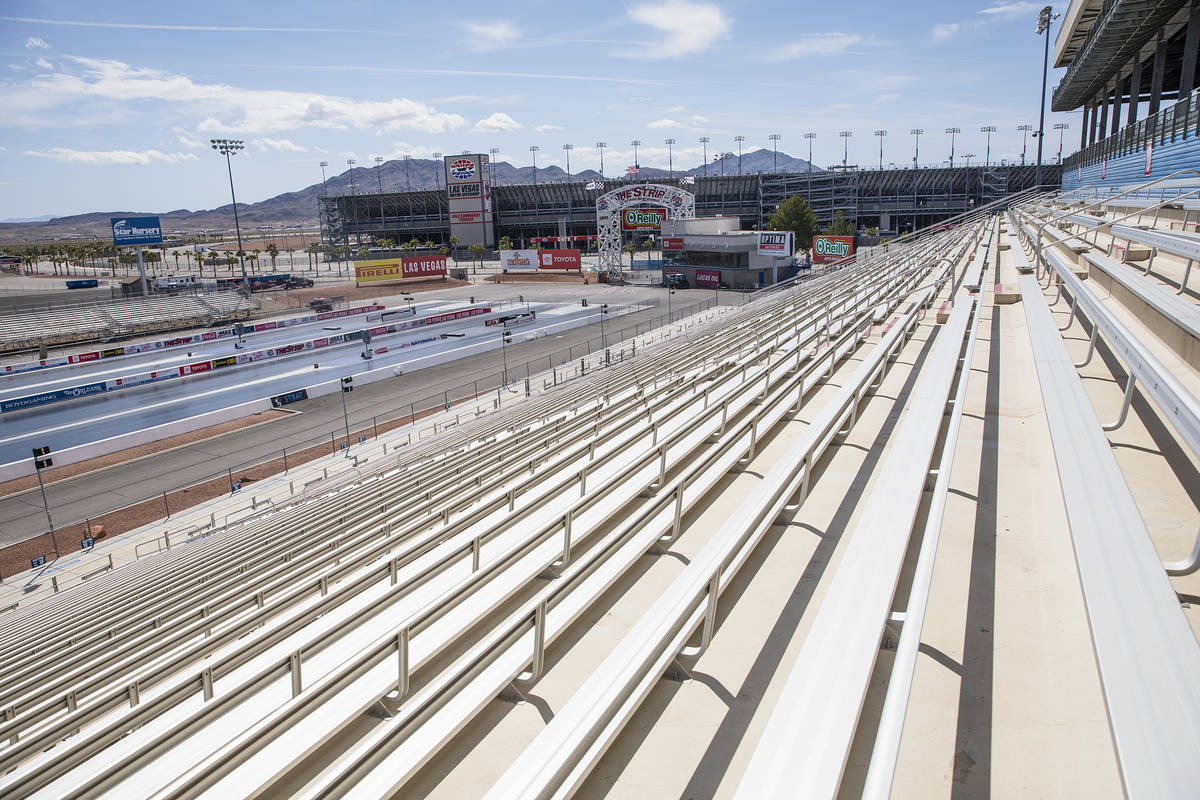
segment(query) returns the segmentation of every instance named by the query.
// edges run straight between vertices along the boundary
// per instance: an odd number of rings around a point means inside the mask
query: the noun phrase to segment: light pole
[[[570,172],[569,155],[574,146],[570,143],[561,145],[565,154],[566,162],[566,172],[568,181],[569,183],[571,174]]]
[[[374,162],[376,166],[377,180],[379,193],[382,195],[381,165],[384,160],[381,156],[374,156]]]
[[[602,331],[602,350],[607,348],[605,323],[608,312],[608,304],[603,304],[600,309],[601,318],[600,320]]]
[[[961,129],[957,127],[950,127],[945,129],[945,132],[951,135],[952,140],[949,163],[951,168],[953,169],[955,136],[961,132]]]
[[[411,162],[413,158],[411,154],[406,154],[402,156],[402,158],[405,164],[406,174],[406,192],[411,192]]]
[[[528,148],[532,155],[533,163],[532,181],[535,186],[536,184],[536,154],[540,149],[540,147],[536,145],[532,145]]]
[[[249,287],[245,264],[245,260],[240,231],[240,225],[231,167],[230,157],[244,149],[244,140],[226,139],[210,139],[211,148],[226,157],[235,219],[235,227],[238,245],[238,253],[241,269],[243,290],[249,291]]]
[[[638,173],[640,173],[640,166],[638,160],[638,147],[642,144],[641,140],[631,140],[630,145],[633,147],[635,156],[634,161],[634,166]]]
[[[704,175],[707,178],[707,144],[710,140],[709,136],[703,136],[698,140],[702,143],[703,153]]]
[[[1023,143],[1021,159],[1021,165],[1025,165],[1028,133],[1033,130],[1033,126],[1029,124],[1023,124],[1018,126],[1017,125],[1017,130],[1023,132]]]
[[[969,168],[970,164],[970,160],[976,156],[972,153],[963,154],[963,158],[965,158],[966,162],[966,167]]]
[[[852,131],[843,130],[839,132],[839,136],[844,140],[844,149],[843,168],[846,168],[848,163],[848,141],[853,135]]]
[[[738,145],[738,175],[742,175],[742,145],[746,137],[737,134],[734,138]]]
[[[501,339],[502,349],[503,377],[503,384],[507,387],[507,370],[506,347],[511,339],[511,331],[502,331],[500,335]]]
[[[882,170],[883,158],[883,139],[887,136],[888,132],[883,129],[874,130],[874,135],[878,137],[880,146],[879,150],[880,154],[879,161],[879,169]]]
[[[491,169],[491,181],[492,185],[496,185],[496,171],[495,173],[496,156],[501,152],[499,148],[493,146],[489,151],[491,158],[489,162]]]
[[[815,132],[809,132],[804,134],[804,138],[808,141],[809,148],[808,149],[808,172],[812,172],[812,143],[817,135]]]
[[[606,142],[601,141],[596,143],[595,147],[598,149],[600,156],[600,173],[602,180],[604,177],[604,149],[608,146]]]
[[[441,172],[442,170],[441,165],[437,165],[435,169],[435,183],[438,190],[441,191]],[[433,152],[432,156],[435,162],[440,162],[443,157],[443,153],[439,152]]]
[[[1035,174],[1035,186],[1041,186],[1041,173],[1044,133],[1045,107],[1045,99],[1048,68],[1049,33],[1051,22],[1059,16],[1052,13],[1052,6],[1047,5],[1039,13],[1037,21],[1038,26],[1035,32],[1039,35],[1045,34],[1045,47],[1044,52],[1043,75],[1039,113],[1039,122],[1038,129],[1035,135],[1038,140],[1036,169]]]
[[[910,134],[914,135],[915,139],[914,150],[914,160],[913,158],[914,169],[918,169],[919,145],[919,138],[924,132],[924,130],[920,128],[914,128],[910,130]]]
[[[781,138],[781,134],[773,133],[768,136],[768,139],[772,142],[773,148],[773,173],[777,173],[777,154],[778,142]]]
[[[351,168],[347,171],[350,177],[352,196],[356,195],[356,188],[353,173],[353,168],[357,162],[355,159],[347,159],[346,164]]]
[[[986,135],[985,166],[986,167],[990,166],[990,138],[991,134],[996,132],[997,130],[996,126],[984,126],[980,128],[980,132],[984,132]]]
[[[669,147],[669,178],[673,180],[673,146],[677,140],[673,138],[668,138],[663,141]]]
[[[323,191],[322,196],[327,196],[327,190],[326,175],[325,170],[328,165],[328,161],[319,162],[322,173],[322,177]]]
[[[1063,122],[1053,124],[1053,129],[1060,131],[1060,142],[1058,150],[1057,163],[1061,165],[1062,161],[1063,133],[1067,128],[1068,130],[1070,124]]]

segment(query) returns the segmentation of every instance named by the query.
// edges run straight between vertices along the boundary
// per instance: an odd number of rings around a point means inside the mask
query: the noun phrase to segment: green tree
[[[424,247],[429,250],[433,250],[436,245],[432,240],[425,240]]]
[[[456,256],[459,240],[457,236],[451,235],[448,240],[454,258],[457,260],[457,254]]]
[[[513,249],[511,236],[505,235],[500,237],[499,244],[499,249],[504,250],[509,250]]]
[[[483,244],[476,243],[469,246],[468,249],[471,253],[472,257],[472,270],[474,273],[474,267],[476,259],[482,262],[482,254],[485,248]]]
[[[275,270],[277,258],[279,253],[279,248],[275,242],[271,242],[267,244],[265,249],[271,261],[272,270]]]
[[[360,260],[365,260],[369,258],[369,248],[366,244],[357,249],[357,258]]]
[[[630,255],[630,265],[632,270],[634,253],[638,247],[635,242],[632,241],[627,243],[623,246],[622,250]]]
[[[836,211],[831,225],[825,228],[823,234],[831,236],[853,236],[855,233],[854,225],[848,220],[842,210]]]
[[[767,226],[769,230],[784,231],[793,231],[796,247],[806,252],[810,250],[813,236],[818,233],[818,222],[815,214],[805,199],[798,196],[792,196],[784,200],[770,218]]]
[[[376,240],[376,244],[381,250],[386,251],[394,249],[396,245],[395,241],[392,239],[384,237]]]

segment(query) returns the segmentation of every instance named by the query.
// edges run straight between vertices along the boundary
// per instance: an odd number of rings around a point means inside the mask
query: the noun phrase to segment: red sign
[[[581,254],[579,249],[561,249],[557,250],[539,250],[539,268],[545,270],[564,270],[579,271],[581,267]]]
[[[719,270],[705,269],[695,269],[695,280],[697,287],[704,288],[718,288],[720,284],[720,280],[721,274]]]
[[[446,261],[444,255],[407,257],[399,259],[384,259],[358,262],[355,266],[355,280],[359,283],[397,280],[418,277],[442,276],[446,275]]]
[[[403,278],[417,277],[442,276],[446,275],[446,256],[438,255],[436,256],[406,257],[402,259]]]
[[[450,211],[451,223],[460,224],[480,223],[484,221],[482,211]]]
[[[179,368],[179,374],[183,376],[209,371],[211,368],[211,362],[206,361],[183,366]]]
[[[667,218],[666,207],[636,207],[624,209],[621,213],[621,226],[623,231],[661,230],[662,221]]]
[[[812,259],[814,263],[828,263],[838,261],[854,254],[854,236],[833,236],[819,235],[813,237],[812,252]]]
[[[683,250],[683,241],[682,237],[664,237],[662,240],[662,250]]]

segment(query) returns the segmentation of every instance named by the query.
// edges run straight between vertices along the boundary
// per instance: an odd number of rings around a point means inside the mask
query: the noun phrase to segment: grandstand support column
[[[1139,101],[1141,93],[1141,80],[1142,70],[1141,53],[1135,54],[1131,64],[1130,85],[1127,119],[1126,125],[1132,125],[1137,119]]]
[[[1114,88],[1110,130],[1109,135],[1111,136],[1116,134],[1120,127],[1120,121],[1122,97],[1122,79],[1119,75],[1114,80]]]
[[[1181,71],[1178,98],[1183,99],[1190,93],[1194,86],[1197,55],[1197,49],[1200,44],[1200,4],[1193,3],[1187,24]]]
[[[1100,118],[1097,135],[1097,141],[1101,141],[1107,137],[1110,104],[1107,87],[1106,87],[1103,95],[1100,100],[1101,105],[1100,112]]]
[[[1160,29],[1157,40],[1153,61],[1148,112],[1148,118],[1154,115],[1160,110],[1166,59],[1166,40],[1164,34]]]

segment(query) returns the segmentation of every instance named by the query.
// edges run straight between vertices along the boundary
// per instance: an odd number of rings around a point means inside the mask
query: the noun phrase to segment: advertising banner
[[[358,261],[355,265],[355,283],[364,283],[396,280],[419,277],[443,276],[446,272],[446,261],[444,256],[439,255]],[[340,314],[345,312],[324,312],[331,314]]]
[[[479,223],[483,221],[483,211],[456,211],[450,213],[451,223],[458,224]]]
[[[854,253],[854,236],[833,236],[819,235],[813,237],[812,246],[812,259],[814,263],[830,263],[848,257]]]
[[[644,208],[629,208],[622,211],[621,226],[623,231],[661,230],[662,221],[667,218],[667,210],[663,207],[648,207]]]
[[[757,235],[757,254],[784,257],[791,256],[793,252],[793,245],[794,231],[759,231]]]
[[[577,271],[581,270],[581,255],[579,249],[560,249],[556,250],[543,250],[538,252],[540,269],[548,270],[560,270]]]
[[[701,269],[697,268],[695,271],[695,280],[697,288],[718,288],[720,284],[720,270],[706,269]]]
[[[511,271],[534,270],[538,268],[538,250],[524,249],[526,250],[500,250],[502,268]]]
[[[271,397],[271,402],[273,407],[278,408],[293,403],[308,399],[308,394],[306,388],[302,388]]]
[[[495,242],[489,174],[489,160],[486,154],[464,154],[444,157],[443,164],[450,222],[450,234],[456,237],[461,247],[479,243],[491,247]]]
[[[482,185],[479,181],[474,183],[456,184],[451,184],[447,186],[448,198],[452,200],[455,199],[478,198],[482,197]]]
[[[163,240],[159,217],[155,216],[148,217],[116,217],[110,218],[114,245],[120,246],[146,244],[160,244]]]
[[[678,251],[683,251],[683,237],[663,237],[661,250],[666,251],[671,250]]]

